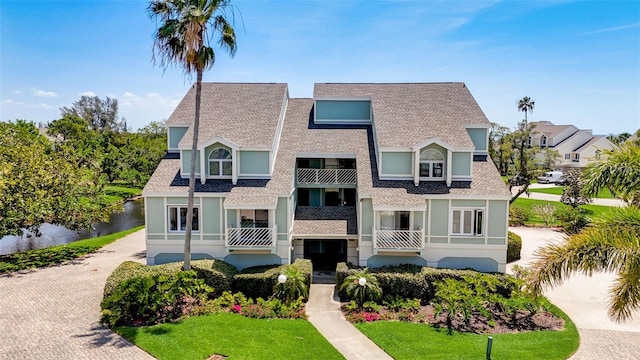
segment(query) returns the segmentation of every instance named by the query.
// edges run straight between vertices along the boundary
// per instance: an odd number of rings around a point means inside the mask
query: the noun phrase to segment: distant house
[[[573,125],[556,125],[549,121],[530,122],[530,124],[535,126],[529,140],[529,145],[556,150],[559,154],[560,158],[555,167],[563,169],[578,168],[582,168],[601,159],[602,151],[612,149],[617,146],[605,137],[605,135],[593,135],[592,130],[584,129],[579,129]]]
[[[314,98],[289,98],[287,84],[203,83],[202,88],[202,106],[197,151],[191,154],[195,91],[192,87],[168,120],[168,152],[143,190],[145,200],[147,263],[156,264],[181,260],[186,222],[188,180],[192,155],[196,157],[195,217],[193,222],[192,257],[223,259],[239,268],[269,264],[288,264],[299,258],[311,259],[315,269],[334,269],[338,261],[373,267],[405,263],[448,268],[472,268],[482,271],[506,271],[507,223],[510,194],[492,161],[487,160],[490,123],[464,83],[362,84],[315,84]]]

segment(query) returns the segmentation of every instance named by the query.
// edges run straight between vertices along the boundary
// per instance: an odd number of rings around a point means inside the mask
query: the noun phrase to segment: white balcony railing
[[[356,169],[319,169],[299,168],[297,171],[297,182],[300,184],[356,184]]]
[[[424,230],[384,230],[374,229],[374,234],[373,247],[378,249],[391,250],[416,250],[424,248]]]
[[[240,248],[270,248],[275,246],[276,232],[277,226],[269,228],[242,227],[240,228],[227,228],[226,238],[225,247]]]

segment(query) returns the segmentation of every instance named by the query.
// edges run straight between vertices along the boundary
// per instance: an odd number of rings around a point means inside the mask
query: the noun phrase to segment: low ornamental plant
[[[368,272],[368,268],[355,273],[345,278],[339,289],[345,292],[349,298],[355,300],[357,304],[361,307],[368,301],[377,301],[382,297],[382,292],[377,279],[374,275]]]

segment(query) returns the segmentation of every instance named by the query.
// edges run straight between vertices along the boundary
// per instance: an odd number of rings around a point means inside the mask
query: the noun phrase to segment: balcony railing
[[[424,230],[384,230],[374,229],[374,234],[373,247],[378,249],[391,250],[416,250],[424,248]]]
[[[298,168],[297,171],[297,182],[300,184],[356,184],[356,169],[320,169]]]
[[[238,248],[270,248],[275,246],[275,242],[277,230],[277,226],[270,228],[243,227],[239,228],[227,228],[226,240],[225,247]]]

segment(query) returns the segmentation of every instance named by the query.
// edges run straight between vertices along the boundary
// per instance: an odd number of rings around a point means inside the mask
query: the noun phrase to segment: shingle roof
[[[490,123],[464,83],[455,82],[451,83],[368,83],[358,84],[336,83],[315,83],[314,94],[315,98],[330,97],[370,97],[372,101],[373,114],[379,148],[405,147],[411,147],[429,139],[437,138],[454,147],[461,148],[471,148],[473,144],[465,129],[465,125],[483,125],[488,127]]]
[[[229,140],[241,146],[271,148],[273,143],[279,118],[282,110],[284,100],[287,95],[287,84],[263,83],[258,84],[238,83],[203,83],[200,119],[199,142],[204,142],[214,137],[221,137]],[[192,86],[167,121],[167,125],[193,124],[195,104],[195,86]],[[189,147],[193,136],[193,129],[191,126],[179,143],[179,147]]]
[[[535,125],[533,132],[541,135],[543,134],[550,138],[552,138],[569,128],[576,128],[572,125],[555,125],[549,121],[539,121],[537,122],[529,122],[530,125]]]

